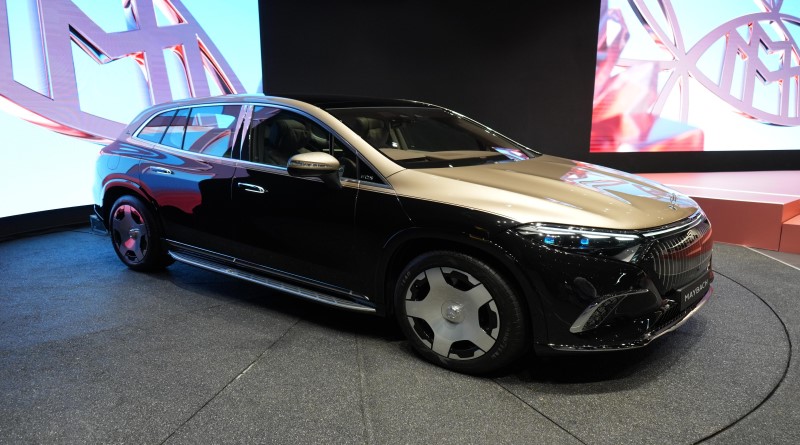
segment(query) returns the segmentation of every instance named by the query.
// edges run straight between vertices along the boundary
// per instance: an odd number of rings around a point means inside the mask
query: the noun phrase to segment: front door
[[[246,137],[241,161],[233,181],[233,198],[235,233],[234,255],[240,259],[269,269],[279,275],[345,291],[354,288],[354,266],[355,208],[358,191],[357,182],[345,180],[341,189],[324,184],[320,179],[291,177],[286,170],[286,163],[293,154],[314,151],[331,152],[333,136],[316,122],[301,114],[276,108],[258,106],[253,108],[251,121]]]

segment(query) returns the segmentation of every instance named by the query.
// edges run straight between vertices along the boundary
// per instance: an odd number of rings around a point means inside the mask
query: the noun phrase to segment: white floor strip
[[[795,266],[779,259],[771,256],[765,253],[747,246],[742,246],[752,251],[757,253],[774,260],[787,266],[800,271],[800,267]]]
[[[770,196],[778,196],[800,198],[800,195],[792,194],[788,194],[768,192],[764,192],[741,190],[722,188],[715,187],[697,186],[681,184],[664,184],[669,187],[676,188],[687,188],[718,191],[733,192],[754,194]]]

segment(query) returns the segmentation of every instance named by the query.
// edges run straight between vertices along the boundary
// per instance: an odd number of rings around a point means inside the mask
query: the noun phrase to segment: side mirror
[[[329,154],[322,152],[310,152],[306,153],[301,153],[291,157],[287,164],[287,171],[291,176],[300,177],[318,177],[327,185],[337,188],[341,188],[339,173],[340,164],[338,160]]]

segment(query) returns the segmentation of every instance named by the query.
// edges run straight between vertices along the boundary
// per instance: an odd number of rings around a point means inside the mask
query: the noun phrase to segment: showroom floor
[[[581,444],[796,443],[800,433],[800,367],[793,355],[800,340],[800,271],[795,254],[776,260],[742,246],[715,245],[716,296],[682,328],[643,350],[565,358],[530,359],[508,374],[493,379],[469,377],[440,369],[416,357],[391,322],[316,305],[177,263],[161,274],[148,275],[129,271],[116,258],[107,239],[80,228],[0,243],[0,443],[252,443],[323,444],[446,443]]]

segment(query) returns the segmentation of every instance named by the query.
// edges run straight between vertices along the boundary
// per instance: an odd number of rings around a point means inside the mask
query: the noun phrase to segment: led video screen
[[[601,4],[590,151],[594,153],[649,152],[700,152],[796,150],[800,148],[800,16],[800,0],[603,0]]]
[[[258,0],[238,0],[234,2],[214,2],[202,0],[15,0],[0,2],[0,108],[0,126],[3,130],[3,143],[0,147],[0,217],[91,204],[94,163],[101,146],[117,137],[126,124],[144,108],[154,104],[176,99],[233,93],[261,92],[262,76]]]

